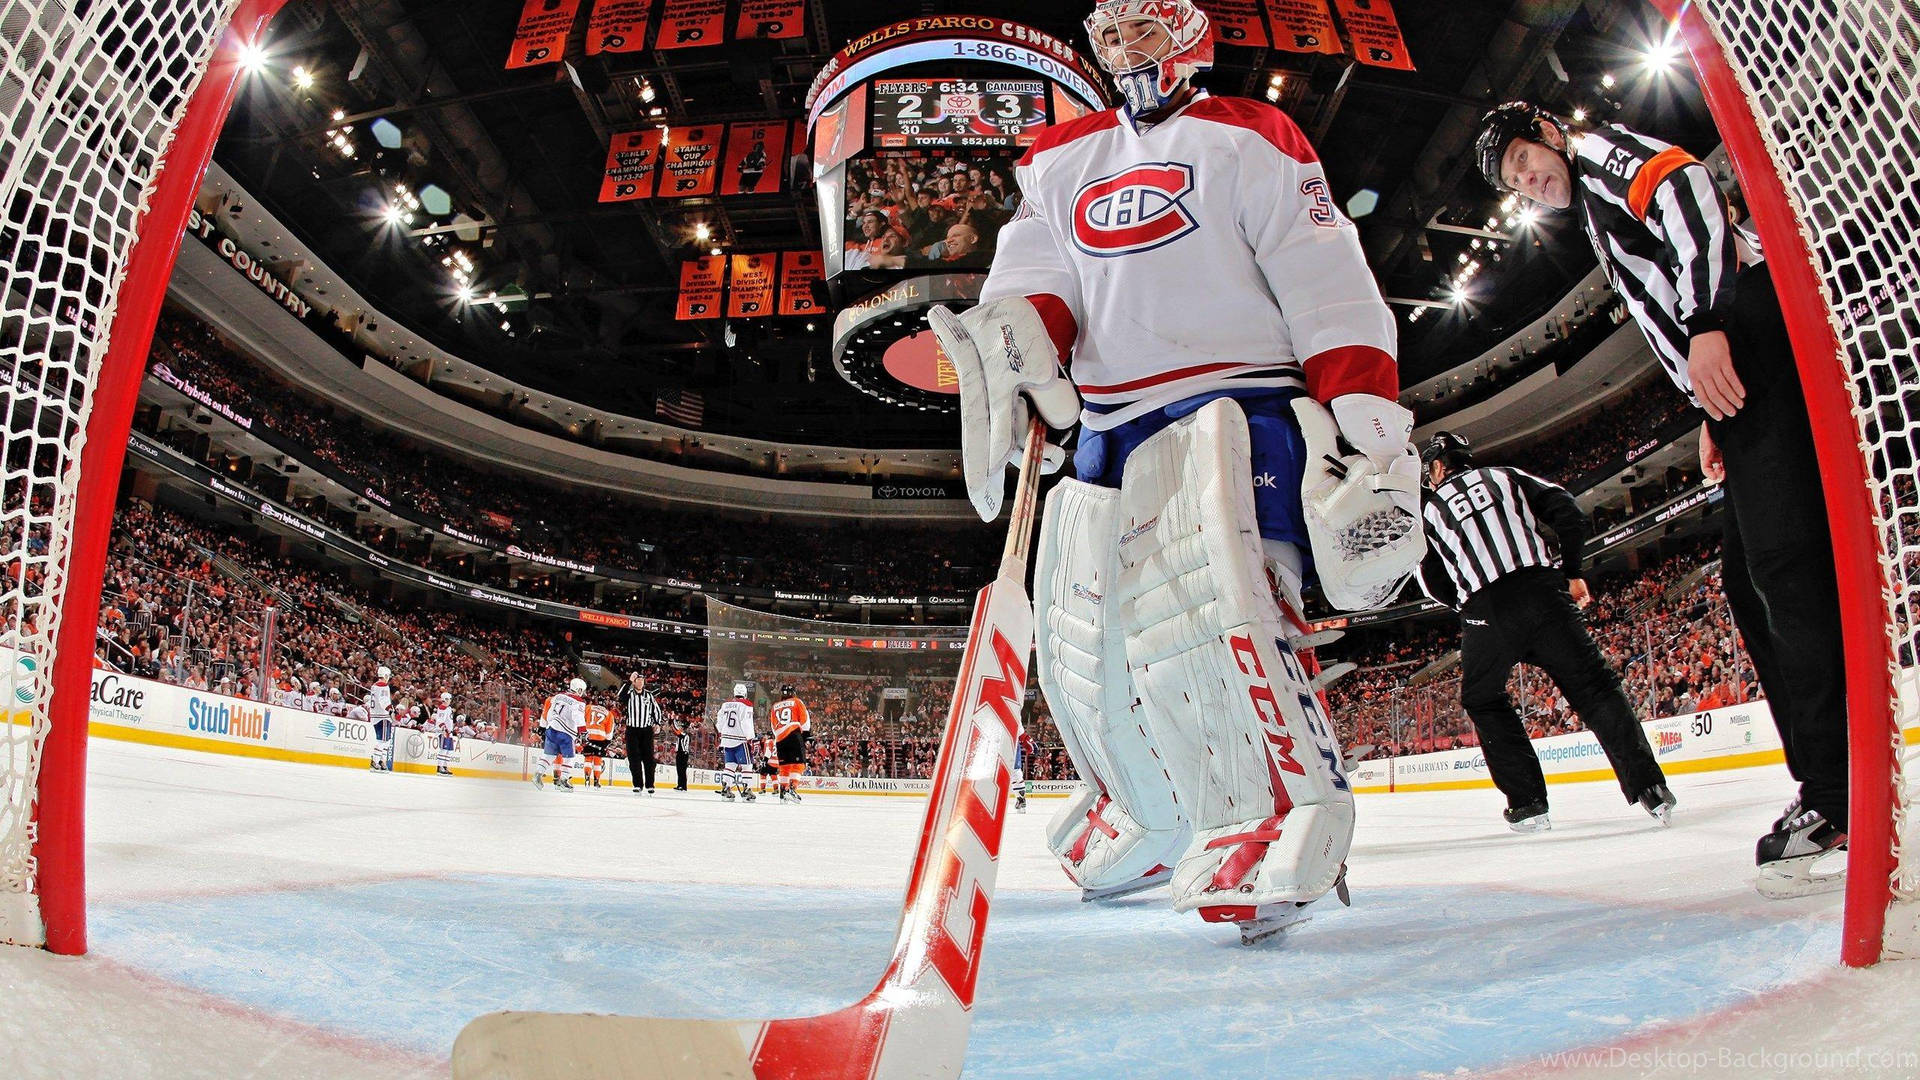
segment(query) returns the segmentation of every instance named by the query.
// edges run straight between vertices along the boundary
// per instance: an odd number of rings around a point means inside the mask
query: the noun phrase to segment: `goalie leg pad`
[[[1128,460],[1121,493],[1120,608],[1127,654],[1143,713],[1195,833],[1172,879],[1176,909],[1312,901],[1334,886],[1352,840],[1353,806],[1333,729],[1303,667],[1286,641],[1300,632],[1286,620],[1269,585],[1254,514],[1247,427],[1237,402],[1217,400],[1143,443]]]
[[[1174,862],[1187,843],[1191,829],[1136,703],[1121,629],[1111,614],[1119,573],[1116,522],[1120,492],[1066,479],[1049,494],[1042,520],[1035,579],[1037,671],[1041,686],[1070,756],[1089,788],[1054,817],[1047,838],[1069,876],[1085,889],[1105,891]]]

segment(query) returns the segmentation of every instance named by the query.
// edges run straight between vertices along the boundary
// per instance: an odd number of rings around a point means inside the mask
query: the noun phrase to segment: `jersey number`
[[[1456,519],[1464,519],[1471,516],[1478,510],[1484,510],[1494,506],[1494,495],[1485,485],[1476,480],[1460,492],[1448,497],[1448,508]]]
[[[1311,219],[1316,225],[1324,227],[1336,227],[1341,221],[1331,198],[1326,181],[1320,177],[1311,177],[1300,185],[1300,193],[1310,201],[1308,212]]]

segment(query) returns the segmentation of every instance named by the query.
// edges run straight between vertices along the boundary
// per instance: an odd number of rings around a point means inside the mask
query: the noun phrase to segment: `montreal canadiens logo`
[[[1134,165],[1123,172],[1085,184],[1074,198],[1072,222],[1075,245],[1085,252],[1098,257],[1114,257],[1147,251],[1175,241],[1198,229],[1198,223],[1181,201],[1194,190],[1192,166],[1174,161]]]

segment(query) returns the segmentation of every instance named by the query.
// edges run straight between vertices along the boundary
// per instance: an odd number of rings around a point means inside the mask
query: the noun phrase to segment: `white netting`
[[[1908,758],[1899,730],[1919,724],[1913,680],[1920,635],[1920,474],[1915,453],[1920,431],[1920,382],[1913,357],[1920,289],[1920,92],[1916,84],[1916,56],[1920,56],[1920,9],[1910,0],[1715,0],[1704,6],[1734,73],[1747,92],[1766,143],[1799,216],[1825,290],[1825,303],[1852,379],[1855,416],[1876,494],[1883,558],[1898,722],[1890,732],[1897,760]],[[1920,901],[1920,859],[1907,817],[1917,768],[1910,759],[1895,785],[1896,900]]]
[[[4,461],[0,461],[0,545],[4,545],[4,580],[0,582],[0,660],[4,660],[5,722],[0,729],[0,939],[32,937],[34,878],[32,813],[48,716],[51,663],[69,564],[74,504],[82,486],[77,463],[128,253],[165,149],[235,4],[233,0],[125,0],[68,4],[0,0],[0,359],[0,409],[5,421]],[[95,613],[81,610],[64,617],[91,620]]]

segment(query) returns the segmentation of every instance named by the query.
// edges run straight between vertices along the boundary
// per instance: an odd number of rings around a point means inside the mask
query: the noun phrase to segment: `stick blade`
[[[610,1015],[531,1012],[495,1012],[470,1021],[457,1036],[452,1055],[452,1077],[461,1080],[754,1080],[753,1051],[764,1022],[647,1018]]]

